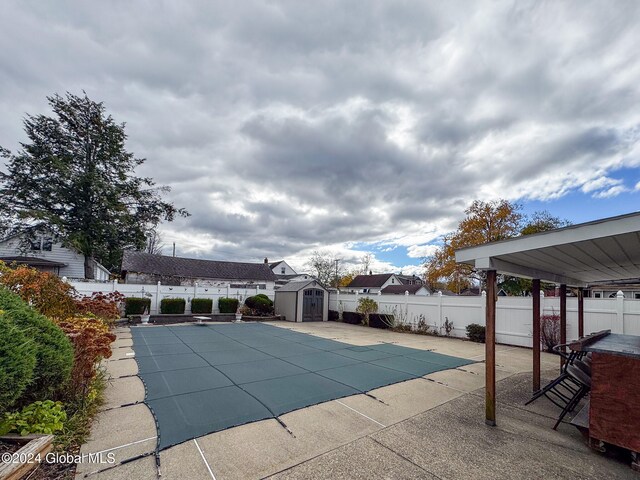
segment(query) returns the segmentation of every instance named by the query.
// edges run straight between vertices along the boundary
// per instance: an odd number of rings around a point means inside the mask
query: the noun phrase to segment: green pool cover
[[[246,423],[275,417],[297,409],[415,378],[434,372],[474,363],[470,360],[389,344],[357,346],[258,323],[195,326],[131,327],[135,354],[140,376],[145,386],[145,402],[154,414],[158,429],[158,449],[163,449],[203,435]]]

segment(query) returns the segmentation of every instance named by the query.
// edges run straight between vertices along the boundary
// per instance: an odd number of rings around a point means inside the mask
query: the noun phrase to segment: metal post
[[[560,344],[565,344],[567,340],[566,336],[567,330],[567,284],[561,284],[559,289],[560,301]],[[561,361],[560,359],[561,368],[564,364],[564,357],[561,356]],[[566,351],[566,347],[562,347],[562,352]]]
[[[540,335],[540,283],[540,279],[533,279],[532,284],[532,297],[533,303],[532,326],[533,336],[532,340],[533,356],[533,368],[532,389],[534,393],[540,390],[540,379],[541,375],[540,368],[540,360],[541,356],[540,351],[541,342]]]
[[[581,339],[584,335],[584,290],[581,286],[578,290],[578,335]]]
[[[485,422],[487,425],[496,426],[496,391],[495,368],[495,330],[496,308],[496,270],[488,270],[486,279],[487,285],[486,307],[485,356],[486,371],[485,384],[486,395],[485,402],[486,417]]]

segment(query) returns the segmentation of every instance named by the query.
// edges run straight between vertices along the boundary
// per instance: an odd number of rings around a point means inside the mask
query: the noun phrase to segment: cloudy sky
[[[331,250],[349,264],[368,252],[375,254],[374,270],[417,271],[421,258],[431,252],[440,235],[454,228],[471,200],[504,198],[522,203],[526,212],[545,209],[574,223],[637,210],[640,194],[640,1],[565,2],[345,1],[326,2],[52,1],[3,1],[0,30],[0,145],[14,150],[24,138],[21,122],[25,114],[47,113],[46,95],[85,90],[92,99],[103,101],[116,120],[127,122],[128,148],[148,161],[139,172],[173,188],[169,199],[193,215],[161,228],[165,243],[176,242],[178,255],[249,261],[285,258],[300,268],[311,250]]]

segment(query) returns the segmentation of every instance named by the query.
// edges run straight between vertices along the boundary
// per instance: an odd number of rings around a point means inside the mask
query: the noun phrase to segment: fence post
[[[160,311],[159,307],[160,301],[161,282],[159,281],[157,283],[156,290],[155,307],[156,313],[157,315]]]
[[[620,289],[616,295],[616,321],[614,325],[612,325],[612,333],[616,333],[623,334],[624,332],[624,294]]]
[[[438,333],[442,332],[442,316],[443,309],[442,307],[443,295],[442,291],[438,291],[437,295],[438,297]]]
[[[485,290],[484,289],[481,293],[481,318],[482,318],[481,322],[478,323],[481,325],[485,325],[486,328],[486,298],[487,294]]]
[[[115,292],[117,289],[117,281],[115,278],[112,283],[112,292]]]
[[[405,294],[405,316],[408,320],[409,317],[408,312],[408,307],[409,293],[406,289]],[[412,323],[411,321],[410,323]]]
[[[192,300],[197,297],[198,283],[196,282],[194,282],[194,289],[193,296],[191,300]],[[190,313],[194,313],[191,310],[191,301],[190,304]]]

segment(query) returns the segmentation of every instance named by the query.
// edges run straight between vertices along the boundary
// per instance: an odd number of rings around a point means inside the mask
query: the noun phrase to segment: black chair
[[[576,352],[571,350],[567,353],[565,350],[569,343],[555,346],[553,350],[565,359],[559,376],[533,395],[531,399],[524,404],[527,405],[544,395],[553,403],[563,410],[553,428],[555,430],[561,422],[566,414],[573,411],[583,397],[589,393],[591,387],[590,374],[590,359],[585,358],[585,352]]]

